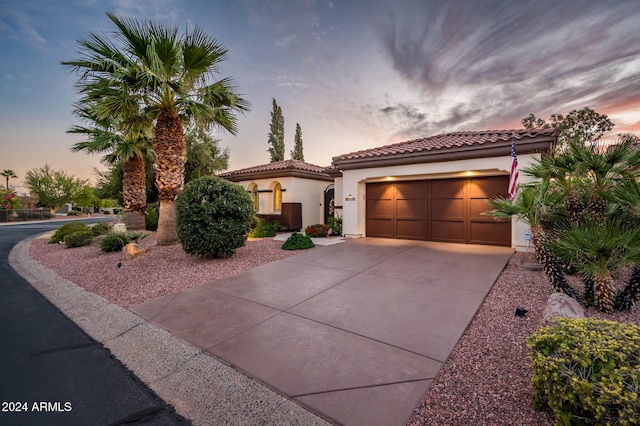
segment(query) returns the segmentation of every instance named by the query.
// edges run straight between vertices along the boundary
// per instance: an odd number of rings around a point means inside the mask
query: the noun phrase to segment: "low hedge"
[[[567,425],[579,424],[618,425],[637,425],[640,418],[640,328],[633,324],[624,324],[606,320],[557,318],[557,326],[541,328],[527,340],[534,372],[532,383],[534,390],[534,409],[550,409],[556,417],[556,424]]]
[[[264,223],[260,223],[253,229],[248,233],[248,237],[253,238],[258,238],[275,237],[277,233],[271,224]]]
[[[305,232],[307,236],[314,237],[325,237],[327,236],[328,228],[325,224],[315,224],[309,226],[305,228]]]
[[[296,232],[294,232],[285,242],[282,246],[282,249],[287,250],[302,250],[312,248],[315,246],[310,237],[301,234]]]
[[[49,242],[52,243],[60,243],[64,241],[64,237],[75,232],[91,230],[85,223],[81,222],[71,222],[66,224],[65,224],[56,230],[54,234],[51,238]]]
[[[90,245],[93,240],[94,236],[93,230],[89,229],[78,231],[68,234],[64,238],[64,243],[67,248],[72,248]]]

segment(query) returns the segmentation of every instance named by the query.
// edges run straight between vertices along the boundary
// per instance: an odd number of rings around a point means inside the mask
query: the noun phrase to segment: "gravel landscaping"
[[[547,299],[553,290],[541,272],[522,269],[521,264],[532,260],[532,254],[516,253],[512,258],[487,297],[470,325],[414,412],[408,425],[462,425],[466,424],[493,425],[550,425],[554,423],[548,415],[531,409],[531,376],[526,339],[540,326]],[[103,253],[95,246],[68,249],[62,244],[48,244],[48,240],[38,239],[33,241],[30,248],[31,256],[64,277],[120,306],[128,306],[227,276],[270,262],[295,255],[300,252],[281,250],[282,242],[265,239],[250,240],[229,259],[204,259],[186,255],[179,246],[157,247],[154,232],[140,242],[149,251],[140,257],[117,265],[121,258],[121,253]],[[587,316],[624,322],[632,322],[640,326],[640,311],[637,306],[632,312],[604,314],[591,309],[586,310]],[[525,317],[518,317],[513,314],[518,306],[527,310]]]

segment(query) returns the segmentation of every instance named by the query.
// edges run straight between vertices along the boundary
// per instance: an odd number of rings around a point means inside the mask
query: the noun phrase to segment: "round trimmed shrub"
[[[89,226],[82,222],[71,222],[64,225],[57,229],[52,237],[49,242],[52,243],[59,243],[64,241],[64,237],[75,232],[82,231],[90,230]]]
[[[302,250],[312,248],[315,246],[310,237],[296,232],[294,232],[285,242],[282,246],[282,249],[287,250]]]
[[[189,182],[177,197],[175,202],[176,216],[176,228],[179,240],[184,251],[188,254],[199,256],[218,257],[228,257],[234,254],[236,249],[244,245],[249,231],[253,216],[253,204],[248,193],[240,186],[214,176],[207,176]]]
[[[276,237],[276,232],[271,224],[262,223],[257,226],[249,232],[248,236],[252,238],[257,238]]]
[[[85,230],[78,231],[68,234],[64,238],[64,243],[67,248],[72,248],[90,245],[94,237],[93,231],[90,228]]]
[[[124,246],[128,244],[131,240],[127,234],[120,232],[111,231],[106,234],[100,243],[101,251],[106,252],[114,252],[121,251]]]

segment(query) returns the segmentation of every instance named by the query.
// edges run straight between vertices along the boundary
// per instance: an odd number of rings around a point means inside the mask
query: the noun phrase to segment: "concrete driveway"
[[[151,322],[190,342],[262,383],[333,422],[348,425],[404,425],[471,320],[513,252],[511,248],[365,238],[317,249],[207,284],[131,307],[134,312]]]

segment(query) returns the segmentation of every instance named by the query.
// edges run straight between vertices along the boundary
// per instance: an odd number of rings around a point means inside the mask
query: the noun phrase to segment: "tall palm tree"
[[[84,134],[89,139],[75,144],[70,149],[75,152],[84,151],[91,153],[106,153],[102,160],[106,164],[112,165],[118,162],[123,162],[123,178],[122,195],[125,213],[125,223],[128,230],[145,230],[146,182],[145,159],[153,160],[153,152],[151,148],[152,132],[152,123],[148,116],[139,114],[129,118],[127,123],[110,120],[99,119],[100,102],[84,100],[76,104],[75,114],[80,118],[88,122],[90,126],[72,126],[67,133]]]
[[[99,34],[91,33],[88,37],[78,40],[82,47],[83,58],[62,63],[82,72],[80,84],[81,91],[94,99],[113,90],[127,92],[126,102],[108,102],[103,112],[119,116],[133,105],[143,105],[144,111],[156,119],[152,144],[155,155],[154,167],[156,184],[159,192],[160,210],[158,229],[158,246],[177,243],[174,200],[184,185],[185,138],[184,133],[184,120],[192,120],[198,125],[206,128],[216,124],[235,135],[237,131],[236,113],[248,110],[249,104],[237,93],[231,78],[216,79],[220,62],[226,59],[227,49],[219,42],[196,26],[192,31],[179,34],[177,27],[165,27],[150,21],[142,23],[134,19],[121,18],[109,13],[107,15],[117,28],[112,41]]]
[[[1,172],[0,171],[0,175],[6,178],[6,186],[7,192],[9,189],[9,179],[12,178],[17,178],[17,176],[14,170],[10,169],[6,169]]]

